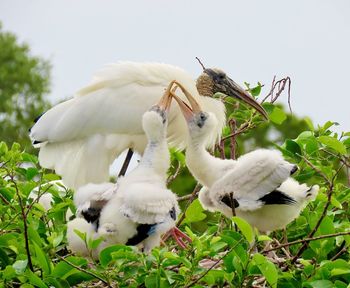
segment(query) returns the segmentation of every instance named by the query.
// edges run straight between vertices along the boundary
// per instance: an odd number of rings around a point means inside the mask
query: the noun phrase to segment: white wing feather
[[[275,189],[290,176],[290,171],[294,165],[291,164],[284,160],[281,154],[277,151],[259,149],[241,156],[237,161],[236,166],[213,185],[210,190],[210,194],[211,198],[220,201],[221,197],[226,194],[233,193],[233,197],[238,200],[243,201],[254,202]]]
[[[177,80],[193,95],[206,110],[215,114],[219,120],[218,134],[220,133],[225,121],[225,107],[220,101],[199,95],[195,86],[195,82],[189,74],[179,68],[170,65],[155,63],[141,63],[123,62],[107,66],[104,70],[96,74],[91,84],[77,93],[74,98],[59,104],[45,113],[32,128],[30,134],[31,138],[40,143],[39,162],[44,167],[54,169],[61,175],[64,182],[68,187],[77,188],[89,182],[99,183],[108,181],[108,175],[109,166],[120,153],[130,147],[142,154],[146,144],[146,139],[142,130],[141,120],[143,113],[158,101],[170,81]],[[168,140],[170,145],[183,149],[186,142],[187,134],[187,127],[177,105],[172,105],[169,115]],[[178,91],[179,96],[184,99],[182,92]]]

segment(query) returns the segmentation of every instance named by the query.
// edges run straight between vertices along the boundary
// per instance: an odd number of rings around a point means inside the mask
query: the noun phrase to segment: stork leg
[[[176,227],[175,227],[170,230],[163,236],[162,241],[166,241],[170,236],[172,236],[178,245],[183,249],[185,249],[187,246],[183,240],[183,239],[189,241],[187,242],[192,242],[191,238],[187,235],[181,231]]]
[[[126,172],[132,157],[134,152],[133,151],[131,148],[129,148],[125,159],[121,169],[118,175],[118,177],[123,176],[124,176]]]

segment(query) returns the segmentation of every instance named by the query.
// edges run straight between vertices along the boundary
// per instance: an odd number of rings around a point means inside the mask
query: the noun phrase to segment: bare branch
[[[199,63],[202,67],[203,70],[207,69],[205,67],[201,61],[198,57],[195,57],[195,58]]]
[[[245,238],[242,238],[234,244],[231,248],[216,261],[198,278],[190,283],[191,284],[186,285],[185,288],[191,287],[195,284],[201,279],[207,275],[212,269],[216,267],[218,263],[224,259],[227,255],[237,247],[237,245],[241,243],[244,239]]]
[[[265,250],[262,251],[262,253],[268,253],[268,252],[280,249],[284,247],[286,247],[302,243],[304,243],[319,240],[328,238],[332,238],[334,237],[350,235],[350,231],[345,231],[347,232],[341,232],[329,234],[322,235],[315,237],[310,237],[302,239],[289,242],[281,244],[272,248]]]
[[[108,287],[112,287],[106,280],[92,272],[88,270],[82,268],[70,262],[64,258],[58,255],[57,256],[58,258],[69,265],[78,270],[81,272],[85,273],[97,279],[98,279],[104,283]]]

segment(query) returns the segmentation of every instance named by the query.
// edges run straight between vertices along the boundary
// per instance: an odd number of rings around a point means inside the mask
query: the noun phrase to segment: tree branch
[[[93,277],[100,280],[101,281],[108,287],[112,287],[106,280],[101,277],[90,271],[80,267],[70,262],[64,258],[56,254],[59,259],[76,269]]]
[[[262,253],[267,253],[271,251],[277,250],[281,248],[290,246],[302,243],[304,243],[319,240],[329,238],[341,236],[350,235],[350,231],[345,231],[347,232],[341,232],[329,234],[322,235],[314,237],[310,237],[303,239],[293,241],[281,244],[272,248],[265,250],[262,251]]]

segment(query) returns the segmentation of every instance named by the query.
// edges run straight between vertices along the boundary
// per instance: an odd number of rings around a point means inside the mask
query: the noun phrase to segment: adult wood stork
[[[142,121],[144,130],[148,141],[145,151],[138,166],[126,176],[118,179],[116,192],[113,186],[105,185],[106,192],[95,192],[98,185],[88,186],[89,190],[85,195],[90,194],[89,199],[95,201],[100,201],[104,199],[110,199],[100,210],[96,209],[93,211],[85,210],[88,217],[84,216],[91,223],[87,226],[87,221],[75,220],[68,224],[68,235],[69,247],[75,252],[86,255],[87,251],[82,244],[82,240],[72,232],[76,229],[81,229],[93,238],[102,236],[105,240],[101,247],[102,248],[110,244],[121,243],[129,245],[142,245],[145,252],[160,244],[160,235],[175,227],[175,222],[179,213],[179,209],[175,194],[166,188],[167,171],[170,165],[170,157],[166,139],[167,115],[171,100],[170,91],[172,84],[171,82],[158,105],[152,107],[148,112],[144,113]],[[78,190],[78,194],[82,194],[78,202],[85,203],[89,200],[85,198],[83,191]]]
[[[296,166],[284,160],[281,154],[277,151],[261,149],[245,154],[237,160],[222,160],[211,155],[206,149],[206,143],[211,132],[217,125],[216,116],[210,112],[203,111],[198,103],[184,87],[177,83],[188,99],[192,107],[190,107],[175,95],[173,95],[178,103],[188,124],[189,136],[186,152],[186,164],[193,175],[204,186],[199,194],[199,200],[205,208],[211,211],[220,211],[230,218],[234,214],[243,218],[262,232],[269,232],[284,227],[298,216],[308,201],[315,198],[320,188],[316,185],[310,188],[303,184],[301,185],[289,176],[297,170]]]
[[[216,91],[240,99],[256,109],[267,119],[267,113],[254,99],[223,72],[217,69],[205,69],[196,82],[190,75],[181,69],[170,65],[155,63],[145,63],[123,62],[110,65],[95,75],[91,84],[77,92],[73,98],[55,106],[42,115],[31,129],[30,134],[34,145],[40,147],[39,158],[40,164],[44,167],[54,169],[68,187],[77,188],[88,183],[101,183],[109,180],[109,166],[120,153],[130,147],[142,155],[147,142],[141,124],[142,115],[152,105],[158,101],[160,96],[169,83],[173,80],[177,80],[190,92],[206,111],[213,113],[218,120],[209,141],[212,146],[220,134],[225,123],[225,107],[221,101],[212,97]],[[167,137],[170,145],[181,149],[185,147],[187,132],[186,123],[180,115],[176,104],[169,111],[169,124]],[[185,100],[182,94],[178,96]]]

